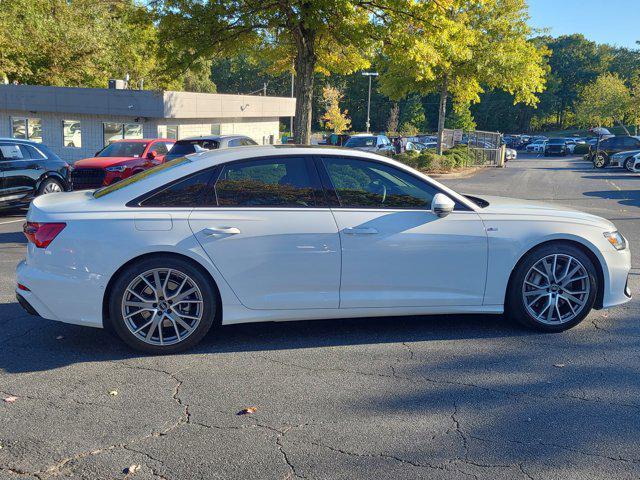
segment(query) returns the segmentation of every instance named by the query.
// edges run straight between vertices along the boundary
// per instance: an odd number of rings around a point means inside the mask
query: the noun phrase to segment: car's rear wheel
[[[593,161],[595,168],[605,168],[608,163],[607,155],[601,152],[597,154],[596,154]]]
[[[203,272],[188,261],[175,257],[163,256],[149,258],[128,266],[118,277],[111,291],[109,302],[110,319],[114,329],[123,341],[133,348],[151,353],[172,353],[182,351],[195,345],[205,336],[214,323],[218,306],[216,292],[209,279]]]
[[[38,191],[38,195],[42,195],[52,193],[62,192],[64,190],[61,183],[57,180],[53,178],[46,178],[40,185]]]
[[[582,250],[571,244],[554,243],[543,246],[528,253],[518,265],[512,277],[507,296],[507,312],[510,317],[528,327],[547,332],[559,332],[570,328],[581,322],[589,313],[593,307],[598,289],[596,268],[591,260]]]

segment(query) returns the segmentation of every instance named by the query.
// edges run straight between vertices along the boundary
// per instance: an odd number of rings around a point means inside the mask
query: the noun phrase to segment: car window
[[[254,140],[247,138],[246,138],[242,140],[242,145],[247,146],[257,145],[257,144]]]
[[[46,158],[39,150],[34,147],[30,145],[20,145],[21,150],[23,151],[23,155],[25,159],[41,160]]]
[[[166,144],[163,142],[157,142],[153,144],[150,147],[149,151],[155,151],[157,155],[164,155],[169,152],[168,151]]]
[[[0,150],[1,156],[3,160],[19,160],[24,158],[24,151],[20,149],[20,147],[16,144],[0,144]]]
[[[216,202],[214,190],[210,184],[215,169],[207,169],[171,184],[141,202],[139,206],[148,207],[196,207],[215,206]]]
[[[372,147],[376,146],[376,141],[377,141],[376,137],[372,136],[357,136],[355,137],[351,137],[345,144],[346,147]]]
[[[228,146],[231,147],[236,147],[241,145],[241,139],[231,139],[230,141],[229,139]]]
[[[625,147],[634,147],[636,146],[638,142],[635,138],[631,137],[624,137],[623,140],[622,146]]]
[[[308,166],[304,158],[292,157],[283,157],[235,162],[224,166],[215,185],[215,189],[219,206],[224,207],[234,206],[249,207],[309,207],[316,206],[320,197],[319,188],[316,183],[311,179]]]
[[[103,149],[97,156],[100,157],[131,157],[136,158],[141,157],[145,150],[147,144],[142,142],[134,142],[118,141],[110,144]]]
[[[196,152],[196,145],[206,150],[217,149],[219,145],[217,141],[205,139],[195,139],[191,140],[182,140],[175,143],[170,152],[173,155],[187,155],[192,154]]]
[[[433,198],[438,191],[430,185],[399,169],[382,163],[355,159],[326,157],[322,160],[331,182],[337,194],[342,207],[351,208],[363,207],[368,208],[424,208],[429,209]]]

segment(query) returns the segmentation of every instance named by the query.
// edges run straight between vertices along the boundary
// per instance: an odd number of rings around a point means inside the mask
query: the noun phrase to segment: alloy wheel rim
[[[588,273],[584,265],[573,256],[564,254],[553,254],[544,257],[536,262],[529,270],[525,276],[522,291],[524,304],[529,314],[538,322],[549,325],[560,325],[572,321],[583,311],[587,304],[591,287]]]
[[[45,194],[52,193],[61,192],[62,190],[60,186],[55,182],[49,182],[45,185],[44,192]]]
[[[122,298],[121,307],[123,319],[130,333],[147,344],[158,346],[167,346],[182,342],[196,330],[203,316],[203,296],[195,281],[181,271],[168,268],[155,268],[147,271],[137,276],[129,283]]]
[[[596,158],[596,162],[595,163],[597,167],[603,167],[605,164],[605,159],[602,155],[598,155]]]

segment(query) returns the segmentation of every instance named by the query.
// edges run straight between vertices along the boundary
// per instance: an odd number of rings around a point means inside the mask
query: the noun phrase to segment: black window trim
[[[419,211],[431,211],[431,207],[427,208],[403,207],[396,207],[390,208],[371,206],[360,206],[356,207],[342,206],[339,195],[332,182],[323,162],[323,158],[333,158],[362,160],[380,164],[394,168],[399,168],[384,161],[368,158],[363,158],[355,156],[343,155],[316,155],[315,160],[316,168],[321,172],[320,178],[323,183],[323,189],[331,192],[327,198],[333,197],[337,200],[338,205],[330,207],[334,209],[357,210],[383,210],[387,211],[396,210]],[[407,170],[399,169],[419,182],[426,183],[437,192],[451,197],[452,196],[429,181],[417,176]],[[474,210],[456,199],[452,198],[455,203],[454,211],[459,212],[474,212]]]

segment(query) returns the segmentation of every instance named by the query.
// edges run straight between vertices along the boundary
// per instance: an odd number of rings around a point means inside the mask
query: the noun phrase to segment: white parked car
[[[640,173],[640,152],[633,157],[631,162],[628,165],[628,170],[635,173]]]
[[[526,152],[543,153],[544,153],[546,147],[547,141],[548,140],[536,140],[536,141],[529,144],[525,147]]]
[[[517,151],[514,149],[510,148],[506,148],[505,153],[505,160],[508,161],[516,160],[517,158]]]
[[[36,198],[28,211],[25,232],[28,239],[27,258],[17,266],[17,297],[25,309],[48,319],[96,327],[111,326],[129,346],[150,352],[176,352],[198,343],[213,325],[249,322],[378,316],[478,313],[500,314],[504,311],[527,326],[554,333],[576,325],[593,309],[619,305],[631,299],[626,277],[630,270],[630,253],[626,241],[609,220],[559,206],[495,197],[467,197],[392,159],[356,150],[266,146],[211,151],[179,158],[99,190],[52,194]]]

